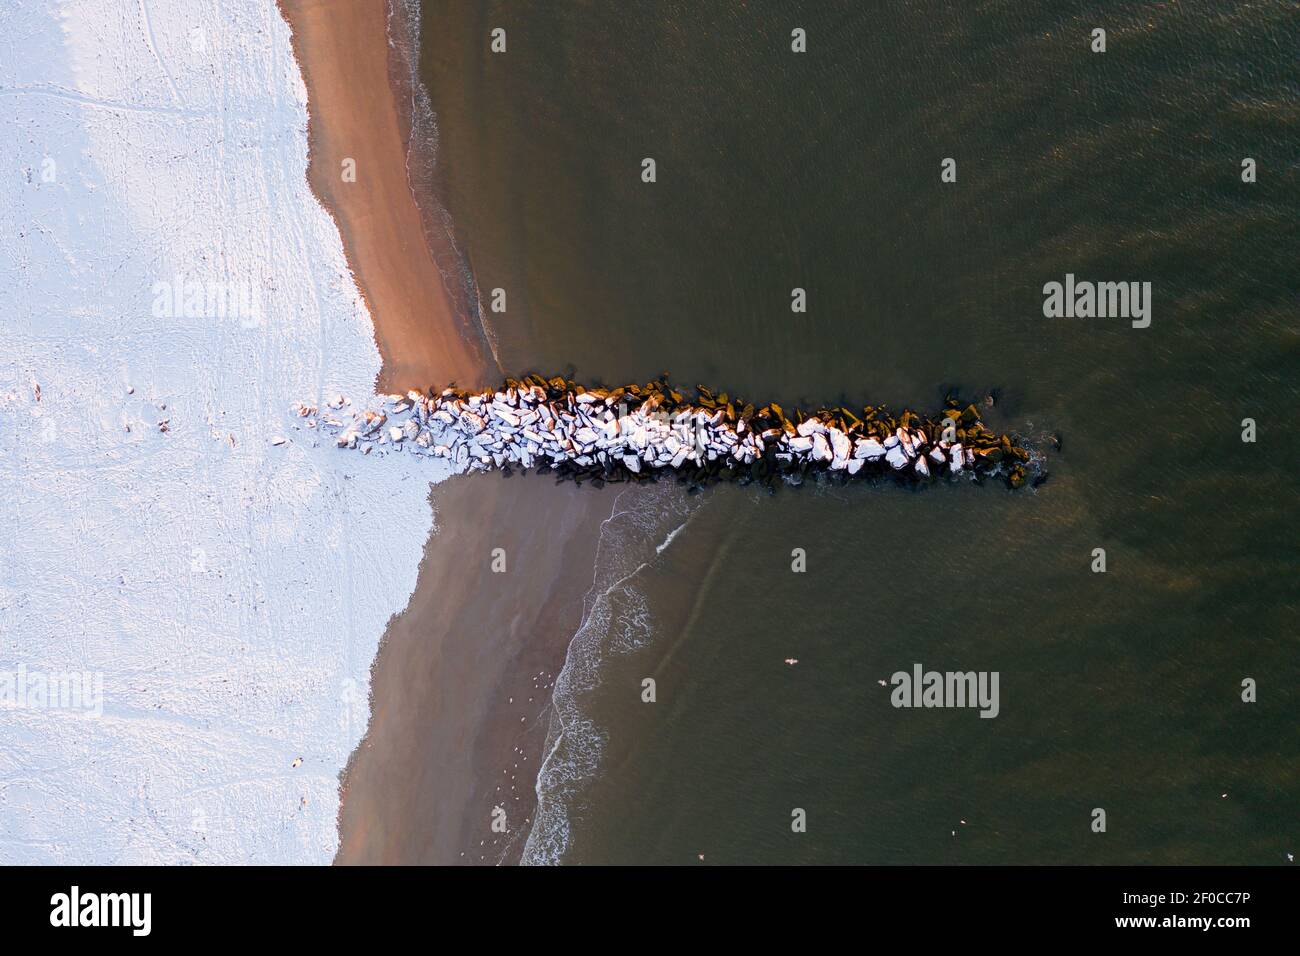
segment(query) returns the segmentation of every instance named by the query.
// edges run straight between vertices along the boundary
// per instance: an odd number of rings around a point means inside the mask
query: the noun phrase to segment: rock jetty
[[[702,487],[721,480],[774,482],[821,474],[847,479],[875,476],[921,483],[951,476],[1001,476],[1013,488],[1025,483],[1030,454],[1011,437],[985,428],[978,406],[950,399],[937,415],[927,416],[906,410],[896,417],[882,407],[867,406],[857,411],[842,407],[788,412],[774,402],[760,407],[700,385],[691,399],[662,380],[617,388],[587,387],[562,378],[531,377],[507,380],[501,388],[475,392],[455,389],[389,396],[380,409],[354,410],[343,395],[328,403],[325,410],[298,402],[292,407],[304,427],[318,430],[341,448],[370,452],[400,450],[450,460],[458,470],[529,469],[596,483],[654,479],[670,468],[680,480]]]

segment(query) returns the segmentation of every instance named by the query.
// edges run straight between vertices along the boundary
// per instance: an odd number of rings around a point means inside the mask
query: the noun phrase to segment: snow
[[[149,0],[7,0],[0,11],[0,383],[0,863],[327,863],[337,848],[338,777],[368,721],[368,671],[388,619],[407,604],[431,522],[427,486],[445,464],[347,454],[292,424],[291,401],[371,396],[379,365],[370,320],[348,271],[336,229],[306,185],[306,97],[283,20],[270,0],[224,0],[219,4]],[[98,703],[29,692],[34,675],[55,685],[84,677],[88,696],[102,679]]]

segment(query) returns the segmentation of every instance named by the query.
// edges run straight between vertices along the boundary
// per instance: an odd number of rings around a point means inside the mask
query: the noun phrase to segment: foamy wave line
[[[669,547],[678,534],[688,525],[691,519],[687,518],[681,525],[671,531],[665,539],[656,548],[656,554],[660,554]]]
[[[551,727],[536,784],[537,808],[520,863],[539,866],[559,863],[570,846],[572,815],[580,810],[581,788],[597,774],[608,735],[580,710],[580,700],[599,685],[602,660],[610,653],[623,653],[642,645],[652,636],[652,621],[645,598],[634,585],[635,578],[649,567],[683,529],[701,505],[702,499],[689,499],[664,488],[639,486],[625,489],[616,497],[610,516],[602,522],[591,588],[584,600],[584,616],[570,644],[553,690]],[[663,526],[671,522],[676,526],[663,538]]]

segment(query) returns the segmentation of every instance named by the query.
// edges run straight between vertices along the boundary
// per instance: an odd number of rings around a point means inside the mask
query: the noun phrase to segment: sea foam
[[[599,773],[608,733],[590,714],[588,695],[600,685],[603,663],[612,655],[630,654],[654,638],[654,620],[639,580],[704,503],[704,498],[683,496],[675,485],[625,487],[615,498],[609,517],[602,522],[592,582],[585,598],[582,617],[555,682],[551,722],[536,785],[537,810],[520,860],[525,865],[560,864],[571,845],[571,824],[585,786]]]

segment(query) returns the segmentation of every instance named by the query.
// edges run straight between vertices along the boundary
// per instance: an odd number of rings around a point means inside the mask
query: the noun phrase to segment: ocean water
[[[989,427],[1019,432],[1046,460],[1051,480],[1033,491],[961,483],[924,487],[719,488],[693,498],[671,483],[631,497],[628,517],[607,527],[585,617],[557,691],[557,718],[529,860],[585,863],[1234,863],[1281,864],[1300,845],[1297,603],[1297,445],[1290,423],[1300,388],[1300,80],[1300,15],[1294,3],[1036,3],[423,3],[420,71],[437,118],[436,180],[480,302],[504,289],[506,311],[487,314],[502,367],[619,384],[670,372],[679,385],[705,382],[759,402],[936,407],[948,392],[994,400]],[[1000,713],[891,707],[889,678],[914,666],[999,673]],[[1070,273],[1087,280],[1151,282],[1151,323],[1043,317],[1043,286]],[[1091,52],[1093,28],[1106,29],[1107,52]],[[792,289],[806,290],[807,312],[791,312]],[[1257,182],[1242,183],[1244,157],[1257,161]],[[791,51],[793,29],[806,30],[807,52]],[[490,52],[495,28],[505,29],[506,52]],[[1241,701],[1245,678],[1257,682],[1257,702]],[[1256,421],[1257,442],[1242,442],[1244,418]],[[956,182],[940,180],[945,158],[956,160]],[[1106,810],[1107,832],[1092,832],[1095,808]],[[655,159],[656,182],[642,181],[643,159]],[[791,831],[794,810],[806,812],[806,832]]]

